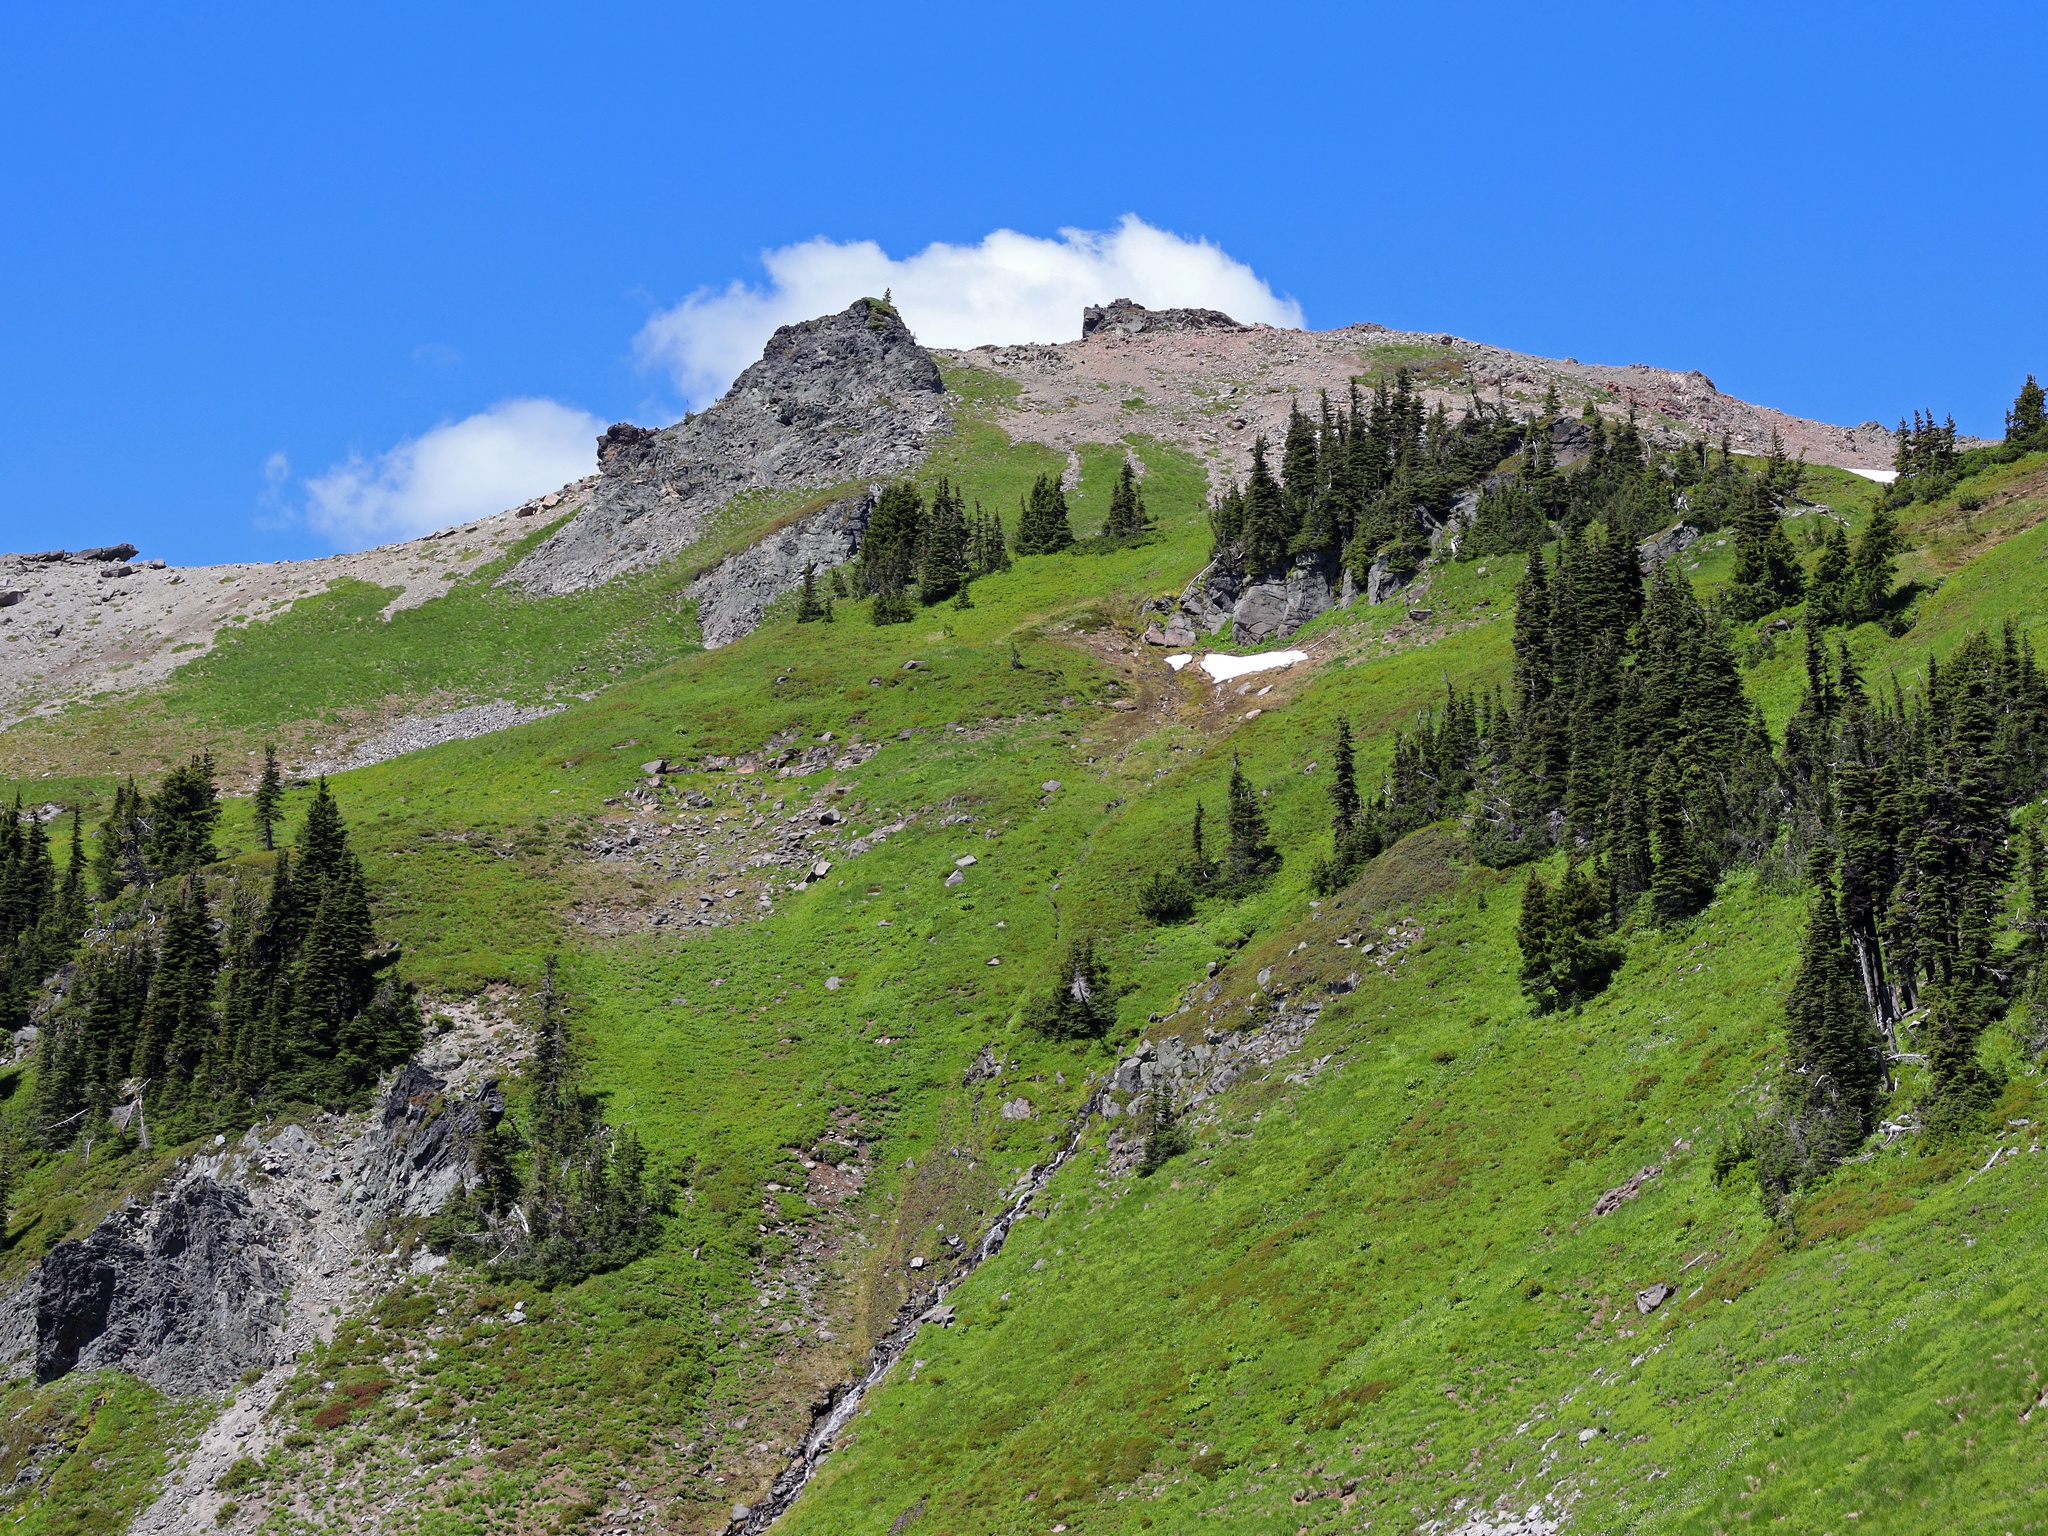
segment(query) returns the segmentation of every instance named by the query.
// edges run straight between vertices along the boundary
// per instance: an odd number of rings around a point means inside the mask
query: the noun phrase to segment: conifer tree
[[[1267,462],[1267,443],[1262,435],[1255,440],[1251,465],[1242,500],[1243,531],[1242,540],[1244,565],[1248,574],[1257,578],[1285,568],[1293,534],[1286,499]]]
[[[143,800],[132,778],[118,785],[108,814],[98,830],[92,868],[95,888],[102,900],[115,900],[130,883],[142,884],[149,877],[142,856],[144,829],[142,822]]]
[[[1074,544],[1065,492],[1059,474],[1042,474],[1037,476],[1030,492],[1021,505],[1015,547],[1019,555],[1058,553]]]
[[[346,831],[339,808],[323,775],[317,782],[314,796],[296,840],[298,855],[297,883],[305,906],[317,901],[319,891],[340,869],[347,852]]]
[[[928,607],[955,595],[968,573],[965,548],[967,535],[963,501],[948,479],[940,479],[919,535],[917,579],[920,601]]]
[[[1523,992],[1538,1013],[1550,1012],[1556,1005],[1551,968],[1551,916],[1550,889],[1539,869],[1531,872],[1524,887],[1516,933],[1521,962],[1520,975]]]
[[[1820,556],[1808,584],[1806,594],[1808,627],[1825,629],[1851,622],[1851,553],[1848,537],[1839,524],[1831,522],[1825,534]]]
[[[1234,560],[1244,534],[1245,518],[1244,499],[1242,489],[1233,482],[1222,491],[1210,509],[1212,540],[1211,559]]]
[[[818,622],[833,622],[832,601],[829,591],[821,596],[817,587],[814,564],[807,563],[804,570],[794,621],[800,624]]]
[[[260,778],[252,796],[252,816],[259,830],[265,851],[274,850],[273,828],[282,815],[283,785],[275,744],[265,744],[264,763]]]
[[[1114,997],[1108,970],[1099,958],[1091,935],[1072,939],[1051,992],[1034,1000],[1025,1010],[1024,1023],[1033,1030],[1053,1039],[1097,1039],[1106,1034],[1115,1022]]]
[[[2045,444],[2033,442],[2037,438],[2048,438],[2048,394],[2030,373],[2006,417],[2006,441],[2038,448]]]
[[[1310,888],[1319,896],[1329,896],[1350,882],[1360,868],[1380,851],[1381,840],[1376,820],[1360,794],[1356,780],[1355,749],[1347,720],[1340,717],[1334,745],[1330,789],[1332,808],[1333,845],[1331,854],[1317,859],[1311,869]]]
[[[1985,1030],[2006,1008],[1994,977],[1987,911],[1991,905],[1983,876],[1971,874],[1955,914],[1953,932],[1937,962],[1937,975],[1927,994],[1927,1018],[1922,1028],[1928,1040],[1927,1057],[1931,1083],[1927,1107],[1929,1128],[1938,1134],[1957,1134],[1972,1127],[1997,1093],[1999,1081],[1979,1060],[1978,1045]]]
[[[1880,500],[1855,543],[1849,562],[1844,622],[1851,624],[1880,621],[1888,609],[1898,556],[1903,547],[1894,517]]]
[[[1745,489],[1732,525],[1736,544],[1735,567],[1725,594],[1726,609],[1737,619],[1758,619],[1800,600],[1804,586],[1803,574],[1783,527],[1779,506],[1768,478],[1745,480]]]
[[[1227,804],[1228,842],[1225,859],[1227,877],[1233,888],[1242,890],[1257,883],[1279,866],[1279,854],[1270,842],[1266,818],[1257,794],[1233,757]]]
[[[1875,1127],[1886,1079],[1884,1046],[1865,1003],[1839,913],[1828,859],[1817,854],[1812,861],[1812,903],[1799,968],[1785,1004],[1788,1066],[1804,1097],[1798,1108],[1811,1163],[1829,1166],[1850,1154]]]
[[[1654,863],[1650,891],[1651,911],[1659,924],[1670,924],[1694,915],[1712,898],[1713,882],[1690,826],[1679,774],[1670,756],[1658,759],[1647,784],[1650,831]]]
[[[998,514],[984,511],[977,501],[970,522],[966,561],[969,578],[976,578],[1009,569],[1010,558],[1005,534]]]
[[[1121,466],[1117,482],[1112,492],[1109,510],[1102,532],[1104,539],[1116,539],[1133,537],[1145,531],[1150,523],[1140,486],[1131,461],[1127,455]]]
[[[59,888],[57,909],[60,923],[68,939],[74,939],[86,929],[89,919],[87,888],[86,883],[88,864],[83,842],[81,809],[74,808],[71,820],[69,855]]]
[[[213,1000],[219,962],[203,880],[197,876],[183,877],[165,915],[157,958],[132,1075],[161,1080],[172,1089],[172,1103],[180,1102],[179,1090],[190,1083],[215,1032]]]

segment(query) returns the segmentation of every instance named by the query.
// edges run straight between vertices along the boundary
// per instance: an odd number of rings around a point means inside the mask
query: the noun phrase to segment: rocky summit
[[[841,313],[777,329],[756,361],[711,409],[658,432],[616,425],[600,441],[601,483],[583,511],[518,563],[505,579],[540,595],[573,592],[658,563],[696,543],[710,514],[746,493],[781,492],[885,478],[911,468],[950,424],[940,369],[885,300],[862,299]]]
[[[1833,426],[1737,400],[1695,371],[1535,358],[1440,333],[1246,326],[1217,311],[1091,305],[1068,341],[927,350],[884,296],[779,332],[715,407],[668,427],[608,429],[597,474],[414,540],[326,561],[177,570],[127,544],[0,559],[0,1528],[68,1536],[714,1536],[1424,1532],[1462,1536],[2040,1530],[2048,1477],[2048,1140],[2048,590],[2048,397],[2027,378],[1995,442],[1935,422]]]

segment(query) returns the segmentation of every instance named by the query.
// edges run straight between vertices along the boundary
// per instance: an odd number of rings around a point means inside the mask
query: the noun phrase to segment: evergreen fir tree
[[[2048,445],[2034,440],[2048,437],[2048,394],[2030,373],[2006,417],[2006,441],[2036,448]]]
[[[1843,623],[1880,622],[1887,612],[1896,570],[1896,560],[1903,547],[1894,517],[1881,501],[1873,510],[1851,553]]]
[[[179,1105],[216,1031],[213,999],[220,956],[213,937],[204,881],[198,876],[183,877],[165,915],[154,974],[132,1075],[155,1080],[167,1104]]]
[[[1745,491],[1732,524],[1736,543],[1735,568],[1725,594],[1725,604],[1731,616],[1743,620],[1761,618],[1800,600],[1805,584],[1798,560],[1784,531],[1778,503],[1768,478],[1747,480]]]
[[[1829,864],[1824,857],[1815,857],[1812,868],[1813,899],[1799,967],[1785,1005],[1789,1076],[1799,1082],[1803,1100],[1798,1106],[1809,1162],[1816,1167],[1836,1163],[1851,1153],[1875,1127],[1886,1079],[1884,1045],[1867,1009],[1839,913]]]
[[[919,534],[917,579],[920,601],[928,607],[955,595],[968,575],[966,552],[967,532],[963,500],[947,479],[941,478]]]
[[[1826,628],[1849,623],[1851,616],[1851,552],[1847,535],[1839,524],[1831,522],[1825,534],[1820,556],[1807,587],[1807,623],[1810,628]]]
[[[1270,843],[1266,817],[1257,795],[1234,756],[1228,790],[1227,810],[1228,840],[1225,858],[1226,874],[1231,887],[1239,890],[1248,889],[1277,869],[1280,862],[1278,852]]]
[[[282,815],[283,785],[275,744],[266,744],[264,751],[264,765],[251,802],[252,816],[259,830],[265,851],[274,850],[273,828]]]
[[[1065,492],[1059,474],[1040,474],[1035,480],[1031,491],[1022,503],[1015,544],[1016,552],[1021,555],[1055,553],[1069,548],[1074,542]]]
[[[82,824],[82,811],[74,807],[71,824],[68,858],[59,888],[57,908],[60,921],[68,938],[73,940],[84,931],[89,921],[87,886],[88,862],[83,843]]]
[[[1713,895],[1713,880],[1700,853],[1689,819],[1678,772],[1668,755],[1657,761],[1647,786],[1652,851],[1654,862],[1650,891],[1651,910],[1658,924],[1668,924],[1688,918],[1703,908]]]
[[[832,622],[831,599],[829,593],[821,597],[817,589],[814,564],[807,563],[804,570],[794,621],[800,624],[819,622]]]
[[[1233,482],[1222,491],[1211,507],[1209,515],[1212,533],[1211,559],[1219,560],[1233,558],[1244,535],[1245,516],[1243,491]]]
[[[1927,1038],[1927,1059],[1931,1082],[1927,1105],[1929,1129],[1938,1135],[1959,1134],[1973,1127],[1996,1095],[2000,1082],[1980,1061],[1977,1047],[1986,1028],[2006,1009],[1993,973],[1987,912],[1991,904],[1982,876],[1972,876],[1955,913],[1953,934],[1937,963],[1937,976],[1927,995],[1928,1014],[1922,1029]]]
[[[1242,538],[1243,558],[1247,573],[1256,578],[1284,569],[1287,562],[1293,533],[1285,497],[1267,462],[1267,442],[1262,435],[1255,440],[1250,473],[1242,497],[1243,534]]]
[[[1093,938],[1084,935],[1071,941],[1051,993],[1035,999],[1025,1010],[1024,1021],[1027,1027],[1052,1039],[1097,1039],[1106,1034],[1115,1023],[1114,998],[1108,971],[1097,955]]]
[[[1117,482],[1112,492],[1109,510],[1102,532],[1104,539],[1119,539],[1133,537],[1145,531],[1150,524],[1141,489],[1131,461],[1127,455],[1121,466]]]
[[[340,869],[347,854],[346,830],[337,804],[323,775],[317,782],[314,796],[296,840],[298,852],[297,886],[301,894],[301,906],[317,903],[319,892]]]

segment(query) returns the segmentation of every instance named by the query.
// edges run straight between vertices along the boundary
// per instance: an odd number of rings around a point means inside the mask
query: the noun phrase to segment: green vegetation
[[[41,1536],[118,1536],[157,1495],[157,1481],[169,1465],[169,1451],[204,1421],[198,1405],[173,1403],[132,1378],[112,1371],[69,1377],[42,1389],[16,1382],[0,1398],[0,1514],[12,1514],[9,1530]]]
[[[1140,1037],[1274,1042],[1315,1014],[1300,1044],[1210,1097],[1187,1078],[1088,1122],[1080,1152],[880,1386],[782,1528],[793,1532],[1298,1531],[1461,1520],[1478,1507],[1546,1508],[1588,1531],[2038,1529],[2043,1485],[2040,1074],[2048,874],[2037,848],[2045,456],[2032,448],[1977,471],[1978,513],[1945,496],[1880,513],[1867,484],[1697,449],[1662,457],[1603,425],[1598,458],[1560,471],[1511,423],[1418,423],[1343,528],[1331,487],[1403,395],[1398,359],[1378,393],[1291,428],[1279,462],[1212,509],[1198,462],[1148,438],[1086,448],[1061,553],[973,553],[976,507],[1051,511],[1063,456],[1006,439],[974,412],[903,487],[861,568],[813,575],[810,603],[842,591],[836,623],[791,611],[716,654],[691,647],[667,571],[551,607],[480,584],[360,630],[315,605],[250,628],[155,697],[189,756],[216,718],[258,744],[314,712],[457,683],[569,706],[527,726],[336,776],[376,933],[432,1009],[466,1001],[540,1032],[470,1203],[436,1231],[393,1227],[392,1250],[444,1242],[459,1261],[406,1284],[299,1362],[267,1444],[223,1479],[245,1523],[295,1533],[370,1509],[402,1532],[592,1531],[643,1496],[671,1528],[713,1528],[764,1491],[827,1392],[967,1253]],[[1523,467],[1486,552],[1427,564],[1429,626],[1392,604],[1330,612],[1288,640],[1313,652],[1246,716],[1195,670],[1172,673],[1135,636],[1222,540],[1297,556],[1397,549],[1480,463]],[[282,783],[266,806],[199,796],[173,836],[108,781],[97,728],[79,733],[64,783],[159,868],[161,919],[275,868],[267,841],[301,846],[320,792]],[[30,1150],[7,1225],[9,1274],[163,1172],[164,1158],[104,1145]],[[1630,545],[1670,523],[1679,475],[1704,537],[1644,581]],[[150,1470],[176,1426],[143,1395],[120,1453]],[[45,1069],[0,1073],[7,1123],[29,1130]],[[1782,605],[1741,619],[1718,594],[1762,571]],[[10,1414],[90,1401],[71,1380],[17,1390]],[[1148,535],[1089,537],[1140,487]],[[421,660],[395,687],[373,661],[397,634]],[[47,906],[70,865],[47,845],[32,861]],[[44,1522],[61,1510],[55,1481],[17,1497]],[[961,398],[1002,400],[1007,381],[968,372]],[[234,651],[256,645],[280,675],[260,681]],[[554,634],[553,654],[476,655]],[[864,623],[890,597],[908,621]]]

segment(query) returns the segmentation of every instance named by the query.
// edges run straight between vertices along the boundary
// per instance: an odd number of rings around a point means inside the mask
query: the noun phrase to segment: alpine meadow
[[[594,474],[491,516],[335,561],[175,569],[132,545],[0,555],[0,1198],[0,1507],[19,1536],[370,1531],[429,1536],[684,1532],[848,1536],[1425,1531],[1468,1535],[2048,1532],[2048,1097],[2048,399],[2018,378],[2002,438],[1963,436],[1938,400],[1891,430],[1802,420],[1724,395],[1700,374],[1582,364],[1368,324],[1308,332],[1114,300],[1058,345],[923,346],[888,293],[779,330],[718,404],[664,428],[610,427]]]

